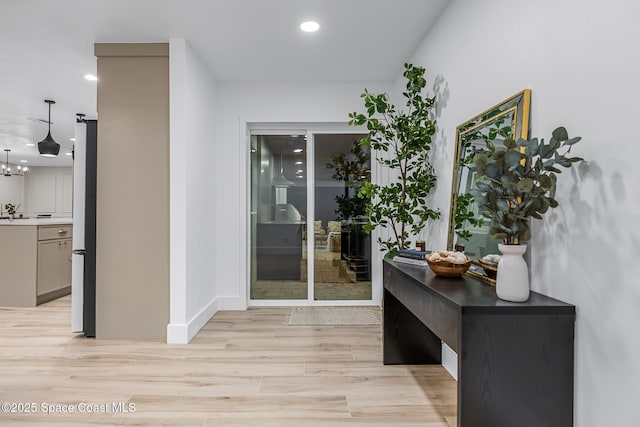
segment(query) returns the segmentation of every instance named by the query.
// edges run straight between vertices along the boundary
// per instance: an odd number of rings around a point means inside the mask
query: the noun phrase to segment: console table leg
[[[394,364],[441,364],[441,340],[418,319],[401,303],[390,293],[385,288],[384,292],[383,349],[383,361],[385,365]]]

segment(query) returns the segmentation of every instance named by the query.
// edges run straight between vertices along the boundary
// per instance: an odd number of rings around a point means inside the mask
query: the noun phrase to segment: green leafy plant
[[[367,200],[358,197],[358,193],[364,182],[370,181],[370,151],[364,148],[355,140],[352,146],[348,153],[339,153],[332,156],[331,161],[326,163],[325,167],[329,169],[335,169],[332,178],[344,182],[344,194],[335,197],[337,208],[334,212],[338,215],[337,220],[346,220],[366,214],[366,206]]]
[[[568,157],[572,146],[582,139],[578,137],[570,138],[564,126],[553,131],[548,144],[541,140],[534,138],[528,140],[520,139],[516,142],[512,139],[508,139],[499,147],[491,143],[487,143],[488,153],[477,153],[474,158],[475,169],[481,178],[471,192],[483,215],[491,220],[490,237],[495,240],[501,240],[506,244],[517,244],[530,240],[529,218],[541,219],[548,209],[557,207],[558,203],[554,198],[557,180],[556,174],[561,173],[559,166],[567,168],[583,159],[579,157]]]
[[[387,94],[372,94],[365,89],[361,95],[366,112],[362,113],[353,112],[349,114],[349,125],[366,126],[368,134],[361,140],[361,144],[377,151],[381,154],[376,160],[398,177],[397,180],[386,185],[380,185],[369,182],[364,183],[359,193],[359,197],[370,200],[367,204],[366,211],[369,221],[364,228],[369,232],[379,226],[388,227],[392,233],[392,237],[385,240],[378,238],[381,249],[392,252],[410,247],[409,236],[418,234],[425,227],[428,220],[440,218],[440,211],[427,206],[426,197],[435,185],[436,175],[429,156],[437,121],[431,118],[436,98],[423,97],[422,92],[426,85],[425,68],[404,64],[405,69],[403,75],[406,79],[406,90],[402,93],[406,99],[406,110],[399,110],[391,103]]]
[[[17,207],[14,203],[6,203],[5,205],[5,209],[6,209],[9,215],[15,215]]]
[[[485,218],[476,216],[474,212],[470,208],[474,199],[472,193],[465,193],[463,194],[459,194],[456,198],[455,212],[454,216],[455,226],[454,230],[459,239],[464,239],[468,240],[472,237],[472,233],[466,228],[469,226],[479,227],[483,225]]]

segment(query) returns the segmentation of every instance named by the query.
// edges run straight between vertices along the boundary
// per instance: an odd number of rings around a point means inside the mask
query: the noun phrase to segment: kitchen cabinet
[[[72,241],[69,237],[71,234],[71,226],[57,225],[52,226],[40,226],[39,229],[37,272],[37,291],[38,303],[44,302],[49,294],[56,291],[62,290],[71,286],[71,253]]]
[[[0,306],[32,307],[71,293],[72,224],[70,219],[18,219],[13,221],[0,221],[0,269],[3,273],[0,283]]]

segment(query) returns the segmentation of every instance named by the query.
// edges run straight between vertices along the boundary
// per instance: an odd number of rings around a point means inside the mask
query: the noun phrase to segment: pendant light
[[[277,188],[286,188],[290,187],[295,186],[295,183],[287,179],[284,175],[284,171],[283,156],[281,152],[280,161],[280,171],[279,175],[275,177],[272,181],[272,185]]]
[[[51,124],[51,104],[55,104],[55,101],[51,100],[44,100],[49,106],[48,134],[43,140],[38,143],[38,150],[40,155],[46,157],[56,157],[60,150],[60,145],[52,138],[50,130]]]
[[[1,172],[3,176],[24,176],[28,171],[28,167],[21,168],[23,167],[19,165],[17,167],[17,172],[12,173],[9,164],[8,156],[9,156],[10,149],[3,149],[6,153],[6,161],[5,163],[1,165]]]

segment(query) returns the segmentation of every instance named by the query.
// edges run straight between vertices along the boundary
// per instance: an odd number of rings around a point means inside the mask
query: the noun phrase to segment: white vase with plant
[[[564,126],[554,130],[548,144],[536,138],[514,141],[507,138],[502,145],[487,143],[487,151],[476,153],[474,161],[475,169],[480,179],[472,193],[481,213],[491,221],[490,238],[503,241],[498,247],[504,255],[499,263],[496,281],[496,292],[499,298],[510,301],[521,302],[528,300],[530,290],[527,264],[522,257],[526,250],[525,242],[531,239],[529,218],[542,219],[547,210],[558,206],[555,196],[557,176],[561,171],[557,166],[570,167],[574,163],[582,161],[581,157],[567,157],[573,145],[582,139],[578,137],[570,138]]]

